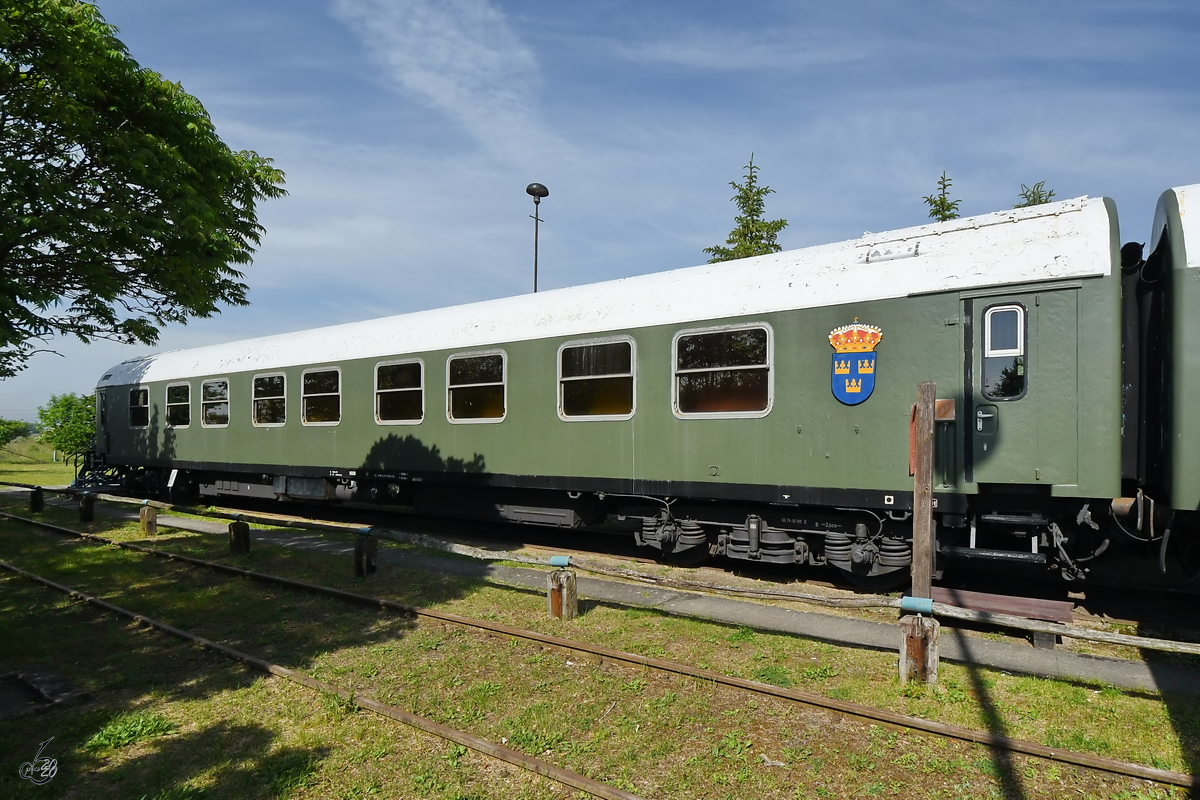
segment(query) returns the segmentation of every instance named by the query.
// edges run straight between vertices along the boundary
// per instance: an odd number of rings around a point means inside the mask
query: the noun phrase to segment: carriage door
[[[979,297],[964,300],[964,319],[972,320],[967,337],[971,351],[967,364],[967,385],[972,387],[968,421],[968,480],[978,483],[1013,484],[1076,484],[1078,471],[1077,334],[1077,291],[1071,288],[1062,290]]]
[[[106,454],[109,450],[109,446],[106,399],[106,390],[98,390],[96,393],[96,427],[97,431],[96,442],[97,449]]]

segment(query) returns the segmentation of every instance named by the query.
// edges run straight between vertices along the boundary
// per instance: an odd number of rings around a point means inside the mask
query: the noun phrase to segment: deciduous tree
[[[47,405],[38,409],[40,431],[39,440],[70,456],[85,452],[91,448],[95,433],[95,397],[90,395],[85,396],[68,393],[61,395],[52,395]]]
[[[788,224],[786,219],[764,220],[765,197],[775,191],[766,186],[759,186],[757,182],[758,167],[753,165],[753,153],[747,166],[743,184],[735,181],[729,183],[738,192],[731,198],[741,212],[735,218],[736,225],[727,238],[726,245],[704,248],[704,252],[712,256],[707,263],[713,263],[778,252],[783,249],[777,242],[777,236]]]
[[[22,421],[9,420],[0,418],[0,449],[4,449],[15,440],[27,435],[31,427],[30,424]]]
[[[178,85],[137,64],[95,7],[78,0],[6,0],[0,4],[0,378],[21,370],[39,343],[59,334],[154,345],[162,325],[214,314],[220,305],[246,305],[246,288],[235,265],[248,264],[263,231],[256,218],[256,202],[283,195],[281,172],[269,160],[249,151],[234,152],[219,138],[203,105]]]

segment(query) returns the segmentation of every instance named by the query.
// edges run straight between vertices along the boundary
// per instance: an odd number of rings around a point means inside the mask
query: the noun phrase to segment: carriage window
[[[682,415],[761,415],[766,413],[770,404],[770,337],[767,328],[750,328],[680,335],[676,339],[675,397],[676,413]]]
[[[984,338],[982,394],[990,400],[1017,399],[1024,395],[1026,388],[1025,337],[1025,308],[1016,304],[989,307],[984,314]]]
[[[226,379],[216,380],[202,382],[202,426],[207,427],[220,427],[228,425],[229,419],[229,385]]]
[[[190,425],[190,384],[169,385],[166,390],[166,414],[168,427],[186,427]]]
[[[256,376],[253,380],[253,421],[255,425],[266,426],[273,426],[284,425],[286,418],[285,375],[276,375]]]
[[[478,420],[501,421],[505,416],[505,362],[503,353],[454,357],[448,360],[448,406],[449,418],[453,421]]]
[[[560,414],[564,417],[627,417],[632,414],[634,401],[633,346],[631,341],[618,341],[563,347],[560,353]]]
[[[337,424],[340,420],[340,371],[336,369],[305,372],[302,377],[302,420],[304,424]]]
[[[423,419],[423,364],[419,361],[376,365],[376,421],[382,423],[417,423]]]
[[[130,391],[129,414],[129,423],[131,427],[147,427],[149,423],[149,390],[145,388],[137,388]]]

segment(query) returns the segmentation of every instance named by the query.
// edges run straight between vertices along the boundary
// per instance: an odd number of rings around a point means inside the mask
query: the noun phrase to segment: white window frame
[[[229,427],[229,422],[221,424],[210,424],[206,423],[205,404],[214,404],[223,401],[210,401],[206,402],[204,399],[204,385],[209,383],[224,382],[226,389],[226,396],[224,401],[227,407],[227,418],[232,418],[232,404],[231,400],[232,388],[231,382],[228,377],[215,377],[202,380],[201,385],[200,406],[201,404],[201,417],[200,421],[203,428],[211,428],[216,429]]]
[[[753,322],[701,328],[696,328],[677,331],[672,339],[671,354],[671,369],[669,373],[673,414],[680,419],[714,419],[763,418],[772,411],[774,398],[774,330],[767,322]],[[681,373],[678,369],[678,343],[681,338],[700,334],[720,333],[762,328],[767,334],[766,350],[767,388],[767,403],[764,409],[756,411],[710,412],[685,413],[679,410],[678,383],[678,375],[686,374],[721,371],[731,369],[740,370],[762,369],[762,366],[704,368],[700,370],[686,370]]]
[[[560,419],[566,422],[582,422],[619,421],[631,419],[637,411],[637,344],[633,337],[626,335],[613,336],[582,340],[574,340],[561,344],[556,353],[556,380],[557,412]],[[563,411],[563,381],[577,381],[602,379],[608,377],[626,377],[625,373],[600,376],[584,376],[564,379],[562,372],[562,355],[564,350],[571,348],[617,343],[626,341],[631,347],[631,370],[629,374],[632,379],[632,405],[629,413],[617,415],[592,415],[568,416]]]
[[[509,373],[507,363],[507,353],[502,349],[488,349],[490,350],[459,352],[448,356],[445,363],[445,406],[447,421],[452,424],[497,424],[503,422],[507,417],[508,412],[507,389]],[[504,414],[497,418],[478,418],[456,419],[452,416],[451,391],[452,387],[450,383],[450,363],[456,359],[485,356],[500,355],[502,359],[502,388],[503,392]],[[463,384],[456,388],[465,388],[473,386],[491,386],[496,384]]]
[[[988,307],[984,313],[984,358],[999,357],[1016,357],[1025,355],[1025,318],[1026,310],[1023,305],[1011,303]],[[1017,349],[993,349],[991,340],[992,332],[991,318],[996,312],[1017,311]]]
[[[302,425],[308,427],[331,427],[339,425],[343,415],[342,388],[342,372],[339,366],[325,366],[323,367],[309,368],[302,371],[300,386],[300,420]],[[339,407],[339,416],[337,421],[329,422],[310,422],[306,419],[304,401],[308,397],[323,397],[334,396],[334,393],[306,394],[304,387],[304,377],[309,374],[322,372],[336,372],[338,376],[338,390],[337,394]]]
[[[253,427],[267,428],[277,428],[285,426],[287,418],[291,416],[287,400],[287,375],[283,372],[268,372],[253,375],[251,379],[250,403],[251,407],[250,414]],[[254,381],[260,378],[267,378],[269,377],[282,377],[284,381],[283,397],[284,403],[285,420],[281,423],[261,423],[257,421],[255,410],[255,402],[259,399],[275,399],[275,396],[267,398],[258,398],[255,396]]]
[[[176,429],[185,429],[190,427],[191,413],[191,383],[186,381],[167,384],[164,390],[165,414],[164,420],[167,428]],[[189,423],[186,425],[173,425],[170,421],[170,410],[172,406],[181,406],[185,404],[181,403],[171,403],[169,399],[171,389],[179,386],[186,386],[188,389],[188,415]]]
[[[136,430],[147,429],[149,426],[151,404],[150,399],[150,387],[143,385],[136,385],[129,390],[129,401],[127,411],[132,412],[132,408],[143,406],[134,406],[132,403],[132,393],[135,391],[141,391],[145,393],[146,403],[145,407],[146,409],[147,423],[144,425],[132,425],[131,413],[127,414],[126,418],[129,428]]]
[[[377,425],[394,425],[405,426],[418,425],[423,422],[426,411],[426,399],[427,387],[425,362],[420,358],[409,358],[380,362],[375,365],[373,373],[373,391],[371,397],[373,416]],[[421,399],[421,417],[414,420],[380,420],[378,413],[378,397],[381,391],[378,387],[378,372],[380,367],[391,366],[417,363],[420,368],[420,385],[418,389],[381,390],[385,392],[406,392],[419,391]],[[447,392],[447,404],[449,401],[449,396]]]

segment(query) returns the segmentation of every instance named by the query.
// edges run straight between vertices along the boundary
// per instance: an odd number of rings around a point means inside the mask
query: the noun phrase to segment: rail
[[[605,800],[641,800],[638,796],[493,742],[416,715],[395,706],[382,703],[370,697],[342,689],[299,672],[204,638],[27,571],[0,560],[0,567],[112,613],[129,618],[139,625],[145,625],[266,672],[283,678],[315,691],[332,693],[343,701],[517,766]]]
[[[374,607],[388,608],[402,613],[530,641],[568,653],[584,653],[606,660],[654,669],[825,709],[872,722],[914,730],[1059,762],[1190,789],[1198,784],[1194,776],[1047,746],[1037,743],[870,707],[865,705],[739,678],[669,660],[635,654],[486,621],[259,572],[129,543],[0,512],[0,516],[21,521],[56,532],[251,579],[330,596]],[[0,561],[0,567],[32,577],[47,584],[52,583]]]
[[[18,483],[0,481],[0,485],[78,496],[86,495],[101,501],[136,506],[145,506],[197,516],[300,529],[358,535],[378,535],[392,540],[489,561],[505,561],[545,566],[544,560],[513,553],[498,554],[480,549],[447,542],[428,536],[346,523],[317,522],[292,516],[247,512],[228,509],[202,509],[151,500],[145,500],[69,488],[50,488]],[[832,608],[854,608],[901,609],[902,599],[871,595],[848,598],[830,598],[825,596],[787,590],[745,588],[642,573],[617,567],[608,567],[584,559],[572,558],[572,566],[587,572],[647,584],[690,591],[763,599],[791,601]],[[1188,655],[1200,655],[1200,644],[1093,630],[1063,623],[1039,621],[993,612],[971,610],[934,602],[931,612],[938,617],[1035,633],[1050,634],[1078,640]]]

